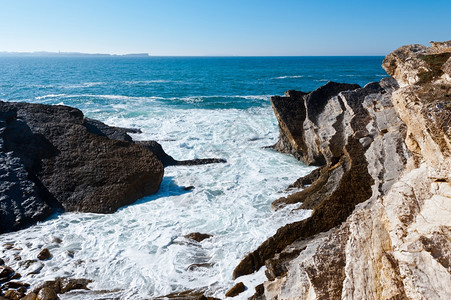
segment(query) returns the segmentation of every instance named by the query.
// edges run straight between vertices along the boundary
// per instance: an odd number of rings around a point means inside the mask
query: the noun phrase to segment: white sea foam
[[[278,134],[277,123],[270,107],[254,108],[245,110],[231,109],[227,110],[171,109],[159,104],[148,106],[139,101],[131,106],[119,108],[126,113],[135,113],[140,103],[147,112],[128,119],[114,114],[104,114],[102,120],[111,125],[142,128],[143,133],[133,135],[136,140],[152,139],[160,141],[167,152],[177,159],[186,159],[206,157],[218,157],[227,159],[227,163],[187,167],[168,167],[159,192],[109,215],[70,213],[63,214],[24,230],[0,236],[0,250],[6,242],[14,242],[16,249],[4,250],[3,258],[14,268],[23,275],[22,281],[35,283],[61,276],[94,279],[89,288],[96,290],[121,290],[110,295],[124,299],[141,299],[191,289],[207,287],[207,294],[220,297],[235,283],[232,279],[233,269],[246,254],[256,248],[282,225],[307,217],[311,211],[293,210],[291,206],[276,212],[271,210],[271,202],[285,194],[280,192],[299,177],[311,171],[293,158],[262,147],[276,143]],[[53,255],[52,259],[44,262],[45,265],[39,275],[25,275],[29,272],[13,258],[14,254],[19,254],[23,260],[34,259],[42,247],[48,247]],[[253,287],[264,280],[263,270],[253,276],[242,278],[250,288],[247,293],[253,292]],[[214,236],[199,243],[187,240],[183,236],[192,232],[208,233]],[[68,293],[64,299],[96,299],[94,294]],[[183,186],[195,186],[193,191],[185,192]],[[98,115],[96,111],[85,111],[88,116]],[[55,237],[62,239],[61,245],[53,241]]]
[[[47,95],[46,95],[35,97],[35,100],[43,100],[51,98],[63,98],[67,96],[67,94],[49,94]]]
[[[66,85],[62,86],[63,88],[70,89],[82,88],[98,86],[104,85],[107,83],[103,82],[83,82],[79,84],[74,84]]]
[[[294,75],[292,76],[283,76],[277,77],[274,79],[293,79],[306,77],[303,75]]]
[[[166,83],[175,82],[171,80],[135,80],[133,81],[124,81],[125,84],[132,85],[150,84],[155,83]]]
[[[124,104],[128,104],[131,101],[144,101],[146,102],[158,100],[165,101],[181,101],[189,103],[201,102],[207,99],[223,98],[230,99],[235,99],[239,98],[249,100],[262,100],[267,101],[270,97],[270,95],[220,95],[198,96],[174,97],[168,97],[148,96],[150,97],[138,96],[117,95],[113,94],[67,94],[63,93],[61,94],[51,94],[35,97],[35,100],[44,100],[54,98],[65,98],[69,99],[74,98],[89,98],[94,99],[117,100],[121,100]],[[143,105],[143,103],[138,103],[138,105]]]

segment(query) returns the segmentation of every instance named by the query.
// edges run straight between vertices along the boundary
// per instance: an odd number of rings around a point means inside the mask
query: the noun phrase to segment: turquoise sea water
[[[381,66],[382,57],[165,57],[131,58],[112,57],[94,58],[47,57],[43,58],[25,57],[0,57],[0,99],[14,101],[28,101],[50,103],[67,102],[84,110],[104,106],[105,111],[110,104],[130,102],[137,99],[154,101],[160,105],[174,106],[185,109],[196,108],[216,109],[223,108],[235,108],[242,109],[268,105],[267,101],[261,101],[263,96],[278,95],[289,89],[312,90],[330,80],[341,82],[364,84],[375,81],[386,75]]]
[[[147,58],[103,57],[72,58],[68,57],[0,57],[0,100],[70,105],[81,109],[87,116],[99,119],[110,125],[141,128],[144,133],[132,135],[137,140],[153,139],[160,142],[168,153],[178,159],[217,157],[228,159],[226,164],[167,168],[160,191],[110,215],[70,213],[55,216],[40,224],[21,231],[0,236],[0,255],[23,275],[30,272],[13,259],[16,253],[24,260],[35,258],[41,247],[48,247],[54,257],[47,261],[38,275],[24,276],[23,281],[34,283],[60,276],[92,279],[91,289],[112,291],[103,295],[71,293],[64,295],[63,299],[92,299],[114,297],[125,299],[145,299],[187,289],[206,288],[209,295],[220,297],[233,285],[232,272],[240,260],[283,225],[307,217],[308,211],[291,211],[291,207],[277,212],[271,211],[271,202],[284,195],[287,186],[312,170],[289,156],[262,148],[278,141],[278,126],[269,102],[270,95],[280,95],[290,88],[309,92],[330,80],[363,85],[387,76],[381,67],[382,57],[151,57]],[[253,286],[262,282],[265,276],[261,273],[243,279],[249,288],[243,297],[253,295]],[[196,231],[214,235],[211,239],[195,244],[182,236]],[[2,248],[5,242],[14,242],[17,250]],[[183,186],[195,186],[193,191],[183,191]],[[62,240],[61,245],[54,242],[55,236]]]

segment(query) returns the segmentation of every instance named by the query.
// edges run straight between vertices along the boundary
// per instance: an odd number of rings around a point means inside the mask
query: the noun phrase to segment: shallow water
[[[114,291],[111,295],[125,299],[142,299],[190,289],[207,287],[207,295],[221,297],[233,285],[232,272],[241,259],[285,224],[308,217],[309,211],[292,211],[293,206],[276,212],[271,209],[271,202],[284,195],[285,188],[299,177],[308,174],[313,168],[304,166],[292,157],[262,147],[276,143],[278,136],[277,123],[269,103],[269,95],[280,94],[289,89],[311,90],[329,80],[364,83],[377,80],[384,74],[379,66],[382,58],[178,58],[125,59],[0,58],[0,100],[72,105],[79,108],[88,116],[99,119],[110,125],[142,128],[143,134],[133,134],[134,140],[158,140],[175,159],[187,159],[211,157],[225,158],[228,163],[186,167],[168,167],[159,192],[109,215],[73,213],[52,216],[49,220],[21,231],[0,236],[0,255],[24,276],[23,281],[33,283],[53,279],[58,276],[93,279],[90,289]],[[40,268],[39,263],[26,268],[13,258],[19,254],[23,261],[35,258],[41,247],[48,247],[53,256],[37,275],[25,275],[35,268]],[[208,233],[214,236],[199,243],[188,240],[182,236],[192,232]],[[106,295],[70,293],[64,299],[102,298]],[[256,275],[256,285],[265,278],[262,271]],[[14,243],[14,249],[6,249],[4,243]],[[183,190],[188,186],[195,186],[190,192]],[[254,290],[248,289],[247,294],[252,295]]]

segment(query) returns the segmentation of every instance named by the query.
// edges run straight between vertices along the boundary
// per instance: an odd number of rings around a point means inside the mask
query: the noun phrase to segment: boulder
[[[21,287],[28,288],[31,286],[27,283],[25,283],[17,281],[9,281],[1,286],[2,291],[3,290],[10,289],[17,289]]]
[[[51,256],[51,254],[48,248],[45,248],[41,250],[37,257],[40,260],[46,260],[50,258]]]
[[[195,232],[185,235],[184,237],[195,241],[200,242],[204,240],[212,237],[212,235],[200,233],[199,232]]]
[[[3,179],[0,185],[0,213],[1,217],[0,232],[15,230],[46,218],[52,211],[57,210],[105,213],[115,212],[119,207],[132,203],[141,197],[157,192],[163,176],[163,165],[154,154],[145,147],[134,143],[126,133],[131,130],[110,127],[100,122],[84,118],[82,112],[77,109],[69,107],[22,103],[0,102],[0,175]]]
[[[32,293],[27,294],[26,296],[21,299],[22,300],[36,300],[37,298],[37,294],[32,292]]]
[[[57,300],[61,299],[57,296],[57,293],[52,289],[47,287],[43,287],[45,288],[40,289],[37,295],[37,300]]]
[[[177,292],[173,293],[160,297],[157,297],[153,299],[155,300],[206,300],[218,300],[217,298],[205,296],[204,293],[204,289],[199,289],[201,290],[189,290],[181,292]]]
[[[242,281],[236,284],[227,292],[226,292],[225,296],[228,297],[234,297],[245,291],[246,288]]]
[[[0,266],[0,278],[7,278],[11,277],[14,272],[15,271],[11,268],[7,266]]]
[[[24,292],[22,291],[17,290],[13,289],[11,289],[6,291],[5,290],[4,294],[7,299],[14,300],[19,300],[25,296]]]

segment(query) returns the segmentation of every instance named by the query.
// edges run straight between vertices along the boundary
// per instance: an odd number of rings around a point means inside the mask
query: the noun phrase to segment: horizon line
[[[126,53],[122,54],[108,53],[100,53],[78,52],[74,51],[68,52],[38,51],[26,52],[28,51],[0,51],[0,56],[68,56],[95,56],[118,57],[152,57],[379,57],[386,56],[386,54],[344,54],[336,55],[338,54],[318,55],[313,54],[293,55],[227,55],[215,54],[193,55],[153,55],[149,53],[141,52],[143,53]]]

